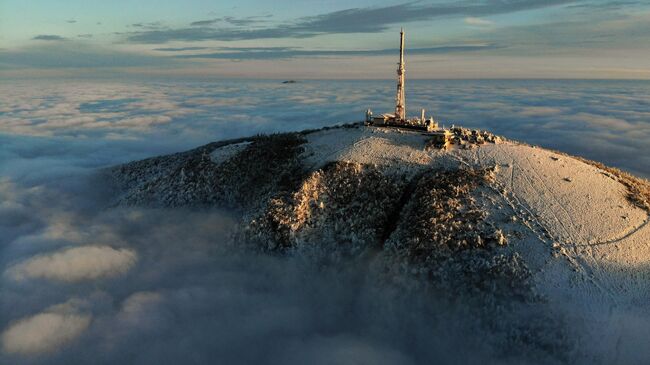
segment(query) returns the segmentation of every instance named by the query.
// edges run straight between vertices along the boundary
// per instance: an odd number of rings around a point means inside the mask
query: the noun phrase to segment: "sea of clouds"
[[[12,143],[15,135],[48,137],[57,145],[81,144],[84,140],[95,149],[118,147],[133,142],[117,160],[122,161],[138,156],[174,151],[219,139],[282,131],[291,131],[361,120],[367,107],[377,113],[390,112],[394,101],[394,85],[392,81],[304,81],[294,84],[283,84],[277,81],[240,80],[175,82],[133,81],[16,81],[2,82],[0,91],[0,137],[4,143]],[[467,127],[487,129],[507,137],[600,161],[645,177],[650,177],[650,81],[522,80],[465,81],[461,80],[409,80],[407,103],[411,115],[420,115],[420,108],[426,108],[442,125],[459,124]],[[62,141],[50,137],[64,137]]]
[[[431,293],[404,291],[380,284],[374,277],[370,263],[324,268],[303,257],[271,257],[237,249],[228,241],[237,219],[228,212],[213,210],[122,208],[110,207],[113,191],[96,173],[97,169],[140,158],[183,150],[211,141],[263,133],[298,130],[360,120],[368,107],[377,112],[388,111],[394,97],[392,81],[306,81],[288,85],[275,81],[16,81],[0,84],[0,364],[225,363],[329,363],[416,364],[428,359],[456,363],[496,356],[476,332],[453,311],[436,305]],[[441,123],[488,129],[508,137],[592,158],[646,177],[650,175],[650,82],[587,81],[413,81],[409,83],[408,105],[412,108],[427,107]]]

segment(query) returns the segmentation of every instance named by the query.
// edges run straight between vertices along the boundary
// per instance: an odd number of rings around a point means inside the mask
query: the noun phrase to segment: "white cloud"
[[[84,246],[60,250],[54,253],[37,256],[20,263],[9,269],[10,275],[16,280],[22,280],[30,278],[41,278],[60,281],[73,282],[115,276],[124,274],[137,262],[137,255],[135,251],[128,249],[115,249],[108,246]]]
[[[74,299],[70,301],[50,307],[46,311],[18,320],[2,333],[2,350],[7,353],[26,354],[31,354],[51,352],[72,341],[87,329],[92,319],[92,315],[81,313],[76,311],[78,304]]]
[[[152,292],[137,292],[128,297],[123,303],[122,308],[121,316],[137,318],[141,317],[143,313],[147,311],[149,306],[156,304],[162,300],[162,297],[160,293]]]
[[[168,116],[164,115],[150,115],[146,116],[141,116],[124,119],[114,123],[114,125],[121,127],[127,127],[131,129],[138,130],[143,130],[155,125],[164,124],[171,122],[172,118]]]
[[[531,117],[540,116],[544,116],[557,115],[564,111],[560,108],[555,107],[539,106],[525,106],[520,109],[519,114],[523,116],[533,116]]]
[[[464,23],[473,26],[490,26],[494,24],[494,22],[482,18],[472,17],[467,17],[465,18],[464,19]]]
[[[156,308],[161,304],[163,297],[160,293],[154,292],[136,292],[123,301],[122,308],[117,317],[117,318],[121,324],[128,328],[141,328],[139,329],[155,328],[157,323],[160,321],[157,315],[160,309]]]
[[[595,114],[583,112],[575,115],[575,119],[589,124],[595,128],[605,128],[609,130],[615,130],[619,131],[628,130],[633,130],[637,128],[637,126],[623,119]]]
[[[47,136],[58,135],[94,135],[121,134],[147,131],[170,123],[173,118],[182,117],[198,111],[186,108],[172,98],[183,97],[183,90],[175,90],[172,96],[161,90],[145,86],[129,86],[118,83],[104,83],[97,85],[79,82],[62,84],[56,83],[49,83],[38,88],[16,85],[0,85],[0,94],[5,92],[8,96],[0,101],[0,110],[3,114],[4,119],[0,126],[0,132],[29,135]]]

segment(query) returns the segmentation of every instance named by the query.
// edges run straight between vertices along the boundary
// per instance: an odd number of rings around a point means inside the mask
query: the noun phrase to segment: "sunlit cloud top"
[[[472,0],[460,2],[450,0],[409,2],[354,0],[349,1],[303,2],[247,0],[212,3],[201,0],[177,1],[138,1],[86,2],[78,0],[64,2],[7,0],[0,4],[0,71],[4,76],[33,74],[35,68],[43,74],[92,74],[98,71],[127,74],[285,78],[389,78],[394,65],[393,52],[397,46],[397,33],[400,27],[407,29],[407,48],[409,78],[650,78],[650,42],[650,2],[630,0]]]

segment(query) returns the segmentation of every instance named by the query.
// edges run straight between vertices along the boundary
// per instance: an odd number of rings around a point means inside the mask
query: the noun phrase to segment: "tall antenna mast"
[[[404,121],[406,120],[405,99],[405,74],[404,51],[404,32],[403,27],[400,32],[400,57],[398,65],[397,74],[398,77],[397,82],[396,105],[395,113],[395,117],[397,120]]]

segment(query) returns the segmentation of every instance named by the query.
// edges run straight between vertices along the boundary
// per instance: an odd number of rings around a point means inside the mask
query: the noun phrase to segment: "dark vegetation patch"
[[[244,210],[265,202],[267,195],[279,189],[285,189],[299,182],[304,174],[298,155],[303,151],[301,146],[305,141],[301,135],[292,133],[263,136],[212,143],[186,152],[153,158],[122,165],[111,170],[112,175],[116,175],[121,188],[124,192],[119,204],[134,205],[147,205],[171,207],[188,206],[211,206],[217,204],[226,207]],[[218,165],[211,161],[210,154],[214,149],[231,144],[247,141],[253,142],[242,151]]]
[[[140,187],[149,182],[160,179],[164,177],[194,156],[201,156],[208,153],[217,148],[238,143],[250,141],[254,141],[257,137],[234,139],[210,143],[191,150],[162,156],[158,156],[128,163],[110,168],[106,171],[113,176],[113,179],[120,189],[127,190]]]
[[[518,358],[527,359],[533,353],[540,358],[550,359],[551,363],[567,361],[575,344],[570,339],[569,329],[564,325],[562,316],[548,308],[541,297],[535,292],[532,274],[521,256],[508,247],[504,233],[490,222],[489,211],[477,199],[479,189],[486,189],[483,185],[489,183],[493,175],[491,169],[460,169],[429,171],[420,177],[410,199],[401,212],[396,229],[385,243],[386,271],[388,280],[397,280],[405,274],[418,277],[429,285],[438,300],[451,308],[464,308],[466,317],[491,334],[484,341],[500,351],[497,355],[516,364]]]
[[[218,171],[213,182],[219,189],[219,199],[229,207],[239,208],[237,207],[249,208],[265,205],[267,200],[277,192],[292,189],[298,186],[306,174],[299,156],[305,150],[302,146],[306,141],[300,134],[288,133],[260,137],[242,151],[218,166]]]
[[[492,244],[498,243],[493,228],[486,223],[485,219],[488,213],[477,204],[472,192],[485,182],[490,176],[490,170],[459,169],[453,170],[430,171],[421,176],[410,200],[405,208],[394,236],[389,243],[394,247],[406,250],[411,258],[418,261],[425,261],[430,257],[432,252],[443,255],[447,255],[457,251],[473,248],[485,248]]]
[[[321,131],[325,131],[333,129],[341,129],[339,128],[348,129],[356,129],[360,128],[364,126],[364,122],[354,122],[352,123],[348,123],[331,126],[325,126],[320,128],[310,129],[303,130],[297,133],[302,135],[306,135]]]
[[[464,295],[471,292],[479,292],[483,301],[515,300],[524,301],[533,298],[531,274],[520,256],[505,248],[506,239],[503,233],[488,220],[489,211],[475,200],[475,191],[493,176],[491,169],[475,170],[426,171],[409,181],[405,175],[391,175],[373,166],[338,161],[308,175],[296,189],[277,193],[269,202],[265,210],[245,225],[242,238],[265,250],[279,252],[311,246],[322,246],[326,253],[355,255],[368,250],[383,251],[393,260],[406,263],[393,267],[425,276],[426,280],[452,294]]]
[[[344,251],[351,254],[370,248],[380,248],[383,234],[389,217],[396,208],[406,182],[406,177],[387,175],[376,167],[348,162],[333,162],[310,174],[295,191],[282,193],[273,198],[262,215],[252,221],[247,232],[248,238],[257,242],[266,249],[275,250],[284,250],[302,245],[318,244],[322,242],[333,243],[337,251]]]
[[[386,242],[386,249],[391,255],[405,260],[414,271],[429,278],[432,282],[448,291],[460,293],[470,291],[477,291],[489,293],[491,298],[502,295],[523,300],[529,295],[531,290],[530,273],[519,256],[499,248],[507,243],[502,231],[487,220],[489,211],[477,203],[474,192],[491,178],[491,170],[460,169],[447,171],[430,171],[421,177],[409,201],[401,214],[396,230]]]

